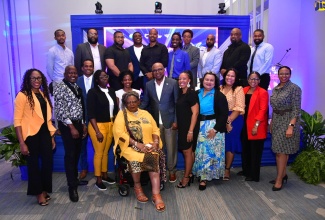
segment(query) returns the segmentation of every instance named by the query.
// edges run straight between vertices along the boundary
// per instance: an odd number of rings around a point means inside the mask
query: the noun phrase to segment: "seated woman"
[[[127,71],[122,71],[119,76],[119,78],[123,86],[123,88],[116,91],[116,97],[118,98],[119,102],[119,108],[122,109],[122,102],[121,102],[123,94],[127,92],[135,91],[136,92],[140,95],[139,96],[141,95],[141,91],[136,89],[133,89],[131,86],[133,82],[133,73],[129,70],[125,70]]]
[[[142,189],[140,181],[140,176],[142,171],[148,171],[151,182],[153,195],[152,200],[158,212],[162,212],[165,211],[165,205],[160,194],[160,181],[166,181],[166,177],[165,156],[161,150],[162,146],[160,138],[160,131],[153,117],[146,111],[138,108],[140,101],[138,93],[133,91],[125,93],[122,97],[122,111],[119,112],[114,122],[113,131],[114,139],[116,140],[114,148],[115,153],[116,146],[119,145],[121,149],[121,157],[123,156],[128,162],[128,168],[134,181],[134,191],[138,201],[145,204],[148,200]]]

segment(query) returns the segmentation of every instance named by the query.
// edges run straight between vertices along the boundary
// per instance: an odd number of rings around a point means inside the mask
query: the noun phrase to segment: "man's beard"
[[[92,44],[97,44],[98,43],[98,39],[96,38],[92,38],[88,37],[88,42]]]

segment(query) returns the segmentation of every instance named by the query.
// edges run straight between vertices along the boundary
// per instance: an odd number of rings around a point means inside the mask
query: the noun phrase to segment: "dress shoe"
[[[88,181],[84,180],[79,180],[78,185],[82,186],[83,185],[87,185],[88,183]]]
[[[169,175],[169,182],[173,183],[176,182],[176,175],[177,174],[173,173]]]
[[[243,172],[245,171],[240,171],[236,174],[239,176],[245,176],[247,175]]]
[[[81,180],[85,178],[87,176],[88,170],[83,170],[80,172],[79,179]]]
[[[247,177],[246,176],[245,181],[252,181],[259,182],[259,180],[249,177]]]
[[[72,202],[78,202],[79,198],[78,193],[76,188],[69,188],[69,197]]]

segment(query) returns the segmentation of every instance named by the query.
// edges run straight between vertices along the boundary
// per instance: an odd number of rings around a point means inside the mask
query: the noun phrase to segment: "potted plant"
[[[10,161],[13,167],[20,167],[21,173],[21,178],[22,180],[26,180],[28,179],[27,172],[27,161],[25,156],[21,154],[19,142],[13,125],[6,127],[0,132],[0,159],[4,158],[6,161]]]
[[[317,111],[312,115],[303,110],[302,109],[301,116],[301,124],[303,132],[303,140],[304,148],[302,152],[297,156],[291,168],[301,179],[308,183],[315,184],[325,180],[325,136],[325,121],[321,113]]]

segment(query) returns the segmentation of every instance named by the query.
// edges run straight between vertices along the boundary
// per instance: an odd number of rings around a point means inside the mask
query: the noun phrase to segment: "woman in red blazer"
[[[268,95],[267,91],[260,87],[258,85],[260,81],[260,74],[257,72],[253,72],[249,74],[248,79],[249,86],[244,88],[245,100],[245,110],[244,121],[245,123],[242,132],[242,161],[243,175],[246,176],[245,181],[254,181],[258,182],[260,177],[260,166],[262,154],[264,146],[264,142],[267,136],[268,119],[267,115],[268,105]]]

